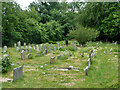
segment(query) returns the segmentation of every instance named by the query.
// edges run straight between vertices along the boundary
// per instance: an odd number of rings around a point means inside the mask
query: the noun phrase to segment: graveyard
[[[3,57],[7,57],[8,54],[10,59],[11,57],[11,66],[7,73],[3,73],[1,81],[2,81],[2,87],[5,88],[117,88],[118,86],[118,46],[119,44],[114,43],[90,42],[92,41],[87,42],[85,46],[81,46],[77,41],[69,41],[68,45],[65,44],[65,41],[60,41],[55,44],[44,43],[40,44],[28,44],[24,43],[24,44],[17,43],[13,45],[13,47],[4,47],[2,48],[3,52]],[[18,70],[16,69],[21,68]]]
[[[33,88],[88,88],[116,88],[120,87],[118,78],[119,78],[118,72],[120,53],[120,38],[119,40],[120,34],[120,26],[119,24],[120,20],[119,16],[120,12],[119,11],[120,5],[119,0],[96,0],[98,1],[90,0],[55,0],[55,2],[48,0],[2,0],[2,2],[0,1],[0,34],[0,88]]]

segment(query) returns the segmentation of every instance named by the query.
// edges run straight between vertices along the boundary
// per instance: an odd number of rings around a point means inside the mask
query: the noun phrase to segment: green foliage
[[[61,51],[65,51],[65,49],[60,47],[59,50]]]
[[[11,64],[11,60],[9,56],[4,57],[6,58],[2,58],[2,73],[6,73],[10,70]]]
[[[69,36],[76,39],[79,43],[80,44],[85,44],[86,42],[94,39],[98,36],[99,32],[98,32],[95,30],[91,28],[87,28],[79,25],[80,26],[77,26],[73,31],[72,29],[68,35]]]
[[[74,51],[75,51],[75,47],[73,45],[69,45],[67,48],[67,50]]]

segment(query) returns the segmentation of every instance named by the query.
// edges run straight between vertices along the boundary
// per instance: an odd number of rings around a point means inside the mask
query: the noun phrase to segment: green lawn
[[[17,52],[15,47],[9,47],[7,53],[9,53],[12,60],[12,62],[14,65],[8,73],[2,75],[3,78],[13,78],[13,68],[23,65],[23,77],[18,80],[14,82],[3,82],[2,85],[3,88],[48,88],[117,88],[118,86],[118,52],[118,43],[117,45],[110,43],[100,43],[99,41],[99,48],[97,51],[97,42],[88,42],[86,46],[87,47],[78,47],[78,50],[74,51],[70,51],[75,58],[70,58],[73,56],[67,56],[64,58],[59,59],[61,60],[57,60],[57,55],[62,54],[66,51],[60,51],[58,50],[55,52],[52,50],[52,52],[47,54],[44,56],[42,56],[36,57],[37,52],[36,50],[32,51],[33,59],[27,59],[23,61],[21,61],[20,56],[20,52]],[[82,70],[87,66],[87,61],[89,57],[89,50],[93,50],[93,48],[96,49],[96,55],[93,59],[92,57],[92,63],[88,72],[88,76],[85,76],[85,71]],[[54,67],[68,67],[70,66],[76,67],[80,68],[79,71],[74,71],[70,70],[68,71],[64,71],[54,70],[53,66]],[[56,56],[56,58],[55,63],[51,64],[49,63],[52,56]],[[63,46],[68,50],[69,48],[73,48],[70,46]],[[84,57],[82,58],[80,54],[80,53],[84,52]],[[112,52],[110,55],[110,50],[112,47]],[[106,54],[102,53],[106,50]],[[42,72],[46,72],[45,73],[43,76]],[[45,67],[41,68],[41,66],[42,65]],[[20,62],[20,64],[18,64],[15,63]],[[53,46],[52,44],[52,49],[53,49],[54,44]],[[47,64],[47,66],[44,65]]]

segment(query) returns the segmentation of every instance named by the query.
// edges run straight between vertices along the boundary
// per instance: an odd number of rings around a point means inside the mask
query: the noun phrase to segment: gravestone
[[[29,59],[31,55],[30,52],[27,56],[28,60]]]
[[[44,51],[46,47],[44,43]]]
[[[26,43],[24,41],[24,46],[26,46]]]
[[[4,46],[4,48],[3,53],[7,52],[7,46]]]
[[[28,49],[25,49],[25,52],[28,53]]]
[[[47,47],[45,53],[46,55],[48,52]]]
[[[33,47],[29,46],[29,52],[32,52],[32,48]]]
[[[42,43],[40,46],[40,51],[42,51]]]
[[[37,45],[36,45],[38,53],[39,51],[39,46]]]
[[[21,50],[20,50],[21,52],[24,48],[25,47],[21,46]]]
[[[53,57],[51,57],[50,64],[54,63],[55,61],[55,56]]]
[[[35,50],[35,46],[33,46],[34,51]]]
[[[23,49],[21,52],[21,60],[25,60],[25,51]]]
[[[57,59],[58,61],[61,55],[57,55]]]
[[[19,67],[14,69],[13,72],[13,81],[14,81],[22,77],[23,75],[23,67],[21,66]]]
[[[4,60],[7,56],[8,57],[10,56],[8,54],[4,54],[3,57]]]
[[[14,45],[15,49],[16,47],[16,42]]]
[[[49,47],[51,53],[51,43],[50,45],[50,49]]]
[[[63,42],[61,42],[61,48],[63,48]]]
[[[16,47],[16,51],[19,51],[19,47]]]
[[[18,45],[19,48],[21,46],[21,42],[19,40]]]
[[[56,50],[56,45],[55,43],[54,50],[55,52]]]
[[[93,57],[95,57],[95,49],[93,52]]]

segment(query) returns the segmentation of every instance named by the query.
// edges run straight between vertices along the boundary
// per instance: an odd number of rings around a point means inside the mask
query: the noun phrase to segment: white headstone
[[[3,53],[7,52],[7,46],[4,46],[4,48]]]

